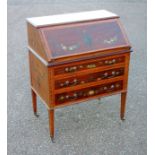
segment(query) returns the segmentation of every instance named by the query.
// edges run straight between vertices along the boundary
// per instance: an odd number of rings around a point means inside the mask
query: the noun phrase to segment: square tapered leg
[[[126,100],[127,92],[123,92],[125,93],[121,93],[121,103],[120,116],[121,120],[125,120],[125,114],[126,104]]]
[[[49,126],[50,136],[53,142],[54,142],[54,110],[48,110],[49,118]]]
[[[31,89],[32,99],[32,103],[34,115],[37,117],[39,116],[37,113],[37,96],[35,92]]]

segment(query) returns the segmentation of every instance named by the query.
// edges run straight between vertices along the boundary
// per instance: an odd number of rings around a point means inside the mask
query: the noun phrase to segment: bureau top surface
[[[100,10],[98,11],[84,12],[62,15],[58,15],[41,17],[29,18],[27,20],[29,24],[33,26],[36,31],[38,31],[39,37],[35,37],[35,39],[40,39],[46,56],[47,56],[47,62],[52,61],[64,58],[85,56],[88,55],[92,55],[97,52],[98,54],[103,53],[103,51],[114,49],[129,49],[130,47],[127,37],[118,17],[116,14],[109,12],[105,10]],[[30,40],[34,42],[37,41],[33,39]],[[32,35],[31,31],[28,35]]]
[[[45,16],[39,17],[35,17],[27,18],[27,21],[33,25],[33,26],[38,27],[48,26],[51,25],[49,26],[60,24],[70,23],[77,22],[93,20],[99,19],[103,19],[115,17],[117,17],[119,16],[115,14],[106,10],[97,10],[95,11],[89,11],[74,13],[63,14],[57,15]]]

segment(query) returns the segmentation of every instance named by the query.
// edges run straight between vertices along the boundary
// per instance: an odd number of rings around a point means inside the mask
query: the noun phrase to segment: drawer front
[[[79,72],[83,71],[92,70],[96,68],[104,67],[109,66],[113,66],[117,64],[119,64],[125,62],[125,56],[112,56],[114,57],[109,57],[103,58],[92,60],[87,61],[83,61],[79,63],[75,63],[71,65],[70,63],[70,65],[66,65],[62,67],[58,67],[54,69],[54,75],[61,75],[63,74],[64,76],[70,74],[72,75],[72,73]]]
[[[83,85],[87,83],[92,83],[104,80],[113,78],[118,77],[124,75],[124,68],[122,67],[118,67],[120,68],[109,69],[111,70],[106,70],[94,73],[84,75],[80,76],[74,76],[69,78],[65,78],[61,80],[56,80],[55,83],[55,89],[63,89],[63,88]]]
[[[116,92],[122,90],[123,86],[123,81],[120,81],[119,79],[119,81],[108,83],[100,85],[94,86],[95,87],[84,88],[79,90],[66,92],[66,93],[57,94],[55,97],[56,101],[56,105],[60,105],[64,103],[71,102],[75,102],[80,100],[84,100],[84,99],[97,96]]]

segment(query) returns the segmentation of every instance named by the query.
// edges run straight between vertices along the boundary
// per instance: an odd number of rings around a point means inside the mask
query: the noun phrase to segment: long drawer
[[[62,89],[70,87],[71,88],[77,86],[81,86],[88,83],[92,83],[100,81],[104,81],[105,80],[110,79],[124,75],[124,67],[117,67],[119,68],[115,68],[108,70],[106,70],[94,73],[87,74],[75,76],[69,77],[71,78],[66,78],[58,80],[55,80],[55,87],[56,91],[58,89]]]
[[[56,101],[55,104],[58,105],[59,105],[69,102],[77,101],[85,99],[89,99],[89,98],[106,94],[114,93],[122,90],[123,86],[123,82],[124,81],[121,80],[117,81],[109,83],[104,84],[91,87],[87,88],[79,89],[81,90],[71,91],[71,90],[67,92],[58,94],[55,97]]]
[[[74,63],[72,63],[60,66],[61,67],[55,67],[54,70],[54,74],[55,78],[60,79],[66,76],[66,77],[69,76],[76,75],[80,73],[81,74],[88,72],[93,72],[96,68],[96,70],[101,69],[101,70],[105,68],[105,69],[111,67],[121,64],[124,64],[125,62],[125,55],[116,55],[114,56],[107,57],[103,57],[101,58],[88,60]]]

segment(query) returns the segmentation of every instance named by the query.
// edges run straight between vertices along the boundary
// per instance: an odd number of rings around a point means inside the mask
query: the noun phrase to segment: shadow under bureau
[[[99,10],[97,11],[83,12],[77,13],[29,18],[27,19],[28,41],[31,85],[33,110],[37,117],[37,102],[36,97],[39,96],[45,104],[48,110],[49,116],[49,123],[50,135],[53,140],[54,137],[54,109],[81,102],[88,100],[121,93],[121,101],[120,116],[123,121],[124,117],[127,93],[128,73],[131,47],[121,23],[119,17],[115,14],[105,10]]]

